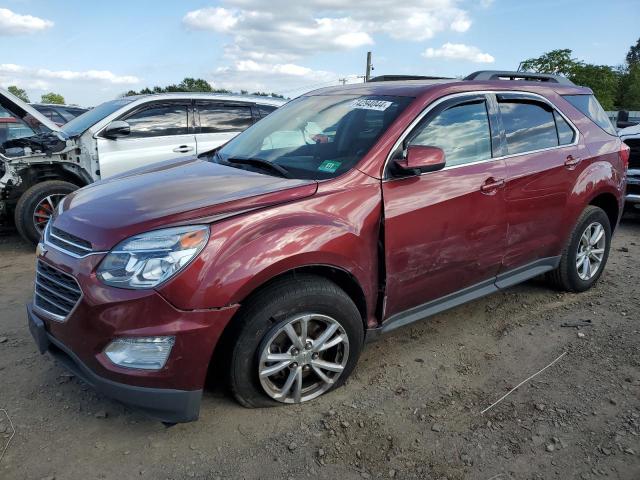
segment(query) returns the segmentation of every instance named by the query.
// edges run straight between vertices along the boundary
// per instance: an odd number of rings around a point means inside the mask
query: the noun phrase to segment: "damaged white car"
[[[13,217],[17,230],[26,240],[36,243],[59,201],[70,192],[95,181],[156,162],[182,157],[193,156],[217,148],[285,102],[274,98],[200,93],[172,93],[126,97],[106,102],[90,110],[60,127],[7,91],[0,89],[0,221],[7,223]]]

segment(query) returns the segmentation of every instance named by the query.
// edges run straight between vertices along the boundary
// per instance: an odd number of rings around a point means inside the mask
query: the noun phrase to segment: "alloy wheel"
[[[606,241],[606,236],[604,227],[598,222],[592,222],[585,230],[581,236],[576,257],[576,267],[579,278],[584,281],[587,281],[594,277],[601,267],[605,253]]]
[[[44,229],[49,221],[59,203],[67,194],[50,194],[42,199],[36,206],[34,210],[33,219],[34,225],[37,231],[41,233]]]
[[[331,388],[342,374],[349,358],[349,339],[343,327],[334,319],[326,315],[314,314],[306,314],[297,316],[281,325],[264,341],[259,361],[259,379],[264,390],[272,399],[285,403],[298,403],[310,400],[319,396]]]

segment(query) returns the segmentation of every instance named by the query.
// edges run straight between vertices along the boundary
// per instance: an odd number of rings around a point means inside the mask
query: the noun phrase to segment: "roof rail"
[[[369,82],[397,81],[416,80],[434,80],[453,79],[450,77],[433,76],[411,75],[400,75],[393,74],[389,75],[381,75],[371,78]]]
[[[575,85],[569,79],[563,76],[543,73],[536,73],[516,71],[507,71],[486,70],[482,71],[477,71],[464,78],[464,80],[476,80],[480,81],[485,80],[509,80],[532,81],[555,83],[565,85]]]

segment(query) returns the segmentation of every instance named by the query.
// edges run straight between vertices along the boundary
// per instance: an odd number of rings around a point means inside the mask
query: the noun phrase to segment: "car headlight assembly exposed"
[[[149,370],[159,370],[163,368],[175,342],[175,337],[171,336],[164,336],[160,337],[119,338],[111,342],[103,352],[108,357],[110,361],[119,366],[130,368]]]
[[[98,278],[104,283],[111,286],[130,289],[146,289],[153,288],[167,280],[181,270],[193,259],[198,255],[209,239],[209,226],[203,225],[197,225],[156,230],[136,235],[121,242],[104,258],[99,267],[97,273]]]

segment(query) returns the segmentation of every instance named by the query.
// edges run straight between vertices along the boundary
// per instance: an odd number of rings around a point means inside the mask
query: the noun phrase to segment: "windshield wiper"
[[[242,165],[244,164],[254,166],[260,168],[264,170],[269,170],[277,173],[284,178],[292,178],[291,174],[285,168],[281,166],[263,159],[257,158],[228,158],[223,161],[232,164],[237,164]]]

